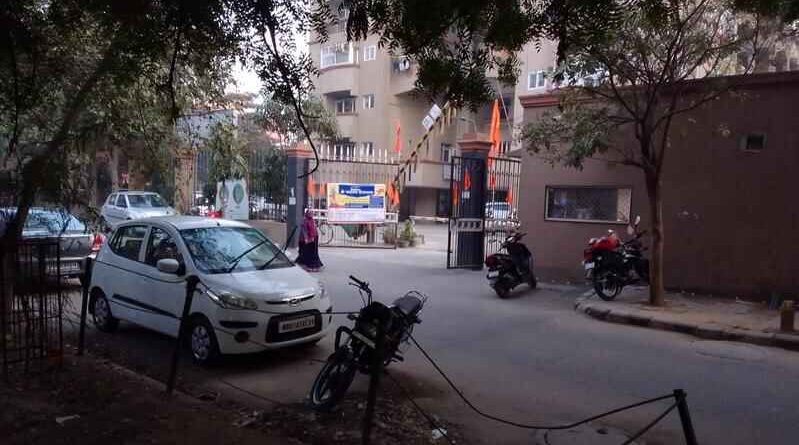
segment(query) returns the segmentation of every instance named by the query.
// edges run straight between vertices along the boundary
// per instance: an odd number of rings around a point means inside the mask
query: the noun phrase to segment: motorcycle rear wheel
[[[356,366],[348,350],[342,349],[331,354],[317,376],[312,386],[309,398],[311,407],[315,410],[320,411],[329,411],[341,400],[354,379],[356,372]]]
[[[606,270],[601,270],[599,271],[595,270],[593,274],[593,280],[594,290],[601,299],[605,301],[611,301],[616,298],[623,288],[623,285],[613,272]]]

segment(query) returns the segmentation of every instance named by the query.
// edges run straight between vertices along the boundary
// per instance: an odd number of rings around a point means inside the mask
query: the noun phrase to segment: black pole
[[[378,323],[376,332],[375,347],[371,365],[370,382],[368,390],[367,403],[363,421],[362,438],[362,445],[368,445],[371,443],[370,439],[373,422],[374,412],[379,385],[381,376],[383,372],[384,354],[384,331],[383,318],[379,316],[376,320]]]
[[[92,273],[93,265],[92,259],[87,257],[85,261],[83,281],[80,320],[79,333],[78,348],[77,355],[79,356],[83,355],[85,340],[85,332],[89,298],[89,291]]]
[[[179,323],[179,329],[171,364],[167,385],[167,394],[171,395],[173,391],[175,382],[180,353],[184,340],[185,332],[194,293],[196,289],[199,279],[195,276],[190,276],[186,278],[186,294],[182,314]]]
[[[686,399],[686,393],[681,389],[675,389],[673,393],[677,403],[677,406],[681,422],[687,445],[698,445],[690,414]]]

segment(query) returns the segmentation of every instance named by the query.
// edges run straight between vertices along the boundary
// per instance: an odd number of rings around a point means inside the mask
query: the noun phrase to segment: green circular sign
[[[240,204],[243,201],[244,197],[244,189],[241,183],[237,183],[234,187],[233,192],[233,198],[236,204]]]

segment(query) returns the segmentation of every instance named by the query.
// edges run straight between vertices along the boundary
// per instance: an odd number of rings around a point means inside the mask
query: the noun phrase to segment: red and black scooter
[[[633,225],[628,225],[627,232],[634,237],[627,241],[622,241],[613,230],[608,230],[608,235],[600,238],[590,238],[589,247],[584,250],[584,257],[583,264],[586,274],[586,279],[592,281],[595,290],[599,297],[606,301],[611,301],[620,293],[624,286],[649,281],[649,260],[643,256],[644,247],[639,239],[647,232],[638,230],[641,216],[637,216]]]
[[[506,298],[514,288],[523,283],[528,283],[532,289],[538,285],[533,269],[533,257],[531,252],[521,240],[526,234],[522,232],[514,232],[505,239],[501,246],[500,251],[487,257],[485,261],[488,271],[487,277],[490,285],[500,298]],[[503,249],[508,253],[502,253]]]

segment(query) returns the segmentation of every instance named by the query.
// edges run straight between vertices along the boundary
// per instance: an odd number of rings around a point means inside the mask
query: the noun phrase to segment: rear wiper
[[[249,253],[262,245],[267,241],[263,240],[261,241],[245,251],[234,259],[231,266],[227,271],[227,273],[231,273],[237,266],[242,258]]]

